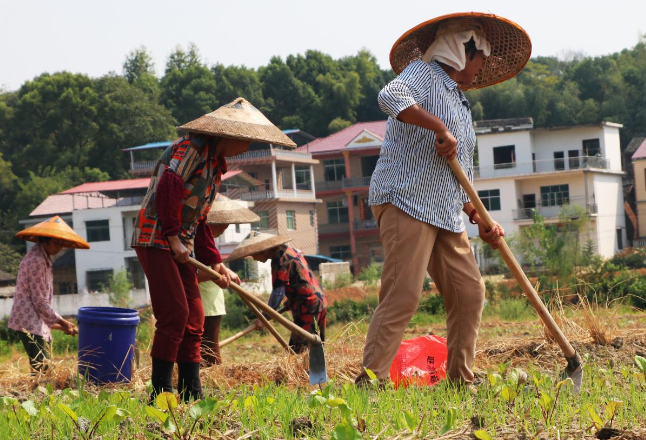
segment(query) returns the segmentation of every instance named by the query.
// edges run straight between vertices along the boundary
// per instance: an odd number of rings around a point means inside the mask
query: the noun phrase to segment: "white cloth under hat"
[[[474,30],[466,30],[455,32],[438,35],[435,40],[429,47],[422,58],[422,60],[428,63],[433,61],[437,61],[445,64],[459,71],[463,70],[466,65],[466,56],[464,44],[468,42],[473,38],[477,49],[483,51],[485,56],[489,56],[491,52],[491,47],[488,41]]]

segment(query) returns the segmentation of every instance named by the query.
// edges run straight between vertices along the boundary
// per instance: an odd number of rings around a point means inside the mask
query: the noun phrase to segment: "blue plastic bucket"
[[[79,323],[78,358],[78,367],[79,373],[97,383],[130,382],[132,375],[132,369],[135,350],[135,343],[136,329],[140,319],[136,310],[110,307],[80,307],[77,317]]]

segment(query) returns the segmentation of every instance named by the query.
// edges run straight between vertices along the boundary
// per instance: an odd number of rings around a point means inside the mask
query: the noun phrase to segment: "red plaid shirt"
[[[168,250],[169,246],[162,229],[155,201],[158,184],[166,170],[172,170],[184,183],[184,189],[183,200],[179,207],[178,217],[181,223],[178,235],[181,241],[192,251],[198,223],[205,220],[215,196],[223,174],[227,172],[227,165],[224,157],[215,155],[215,144],[209,144],[208,138],[202,135],[197,134],[185,136],[177,140],[165,150],[157,164],[147,192],[136,221],[136,225],[130,246],[155,247]]]
[[[322,289],[318,281],[311,271],[302,253],[295,249],[287,245],[281,245],[271,261],[273,289],[285,287],[285,295],[291,304],[292,312],[298,308],[301,312],[304,308],[308,313],[315,314],[320,313],[327,308],[327,303]]]

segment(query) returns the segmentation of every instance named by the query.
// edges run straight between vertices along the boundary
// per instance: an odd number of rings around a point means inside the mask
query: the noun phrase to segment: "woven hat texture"
[[[227,198],[225,200],[218,197],[213,203],[207,216],[207,224],[243,224],[257,222],[261,219],[257,214],[236,202]]]
[[[481,72],[468,87],[461,87],[465,90],[481,88],[499,83],[514,76],[520,72],[531,56],[531,41],[527,33],[517,24],[504,18],[491,14],[470,12],[446,15],[431,19],[412,28],[402,35],[393,46],[390,53],[390,61],[393,69],[398,75],[413,61],[421,58],[437,36],[438,32],[448,32],[452,30],[463,30],[471,28],[479,34],[484,36],[491,46],[491,54],[486,59]]]
[[[226,260],[227,261],[231,261],[240,259],[281,245],[291,241],[291,238],[284,236],[262,233],[252,230],[248,237],[238,245]]]
[[[55,216],[51,218],[17,233],[16,237],[29,241],[38,242],[39,237],[48,237],[57,239],[65,242],[64,247],[82,249],[90,249],[90,245],[81,237],[59,216]]]
[[[232,102],[223,106],[216,110],[176,128],[180,130],[217,136],[246,140],[252,142],[259,142],[280,145],[295,148],[296,144],[277,127],[268,120],[263,114],[244,98],[238,98]]]

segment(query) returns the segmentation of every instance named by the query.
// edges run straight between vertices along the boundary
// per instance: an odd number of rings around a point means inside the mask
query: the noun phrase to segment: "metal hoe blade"
[[[327,382],[327,377],[325,357],[322,343],[317,335],[317,341],[309,344],[309,381],[310,385],[318,385]]]
[[[578,353],[575,352],[574,356],[566,358],[568,364],[562,376],[569,378],[573,381],[575,392],[580,392],[583,376],[582,361]]]

